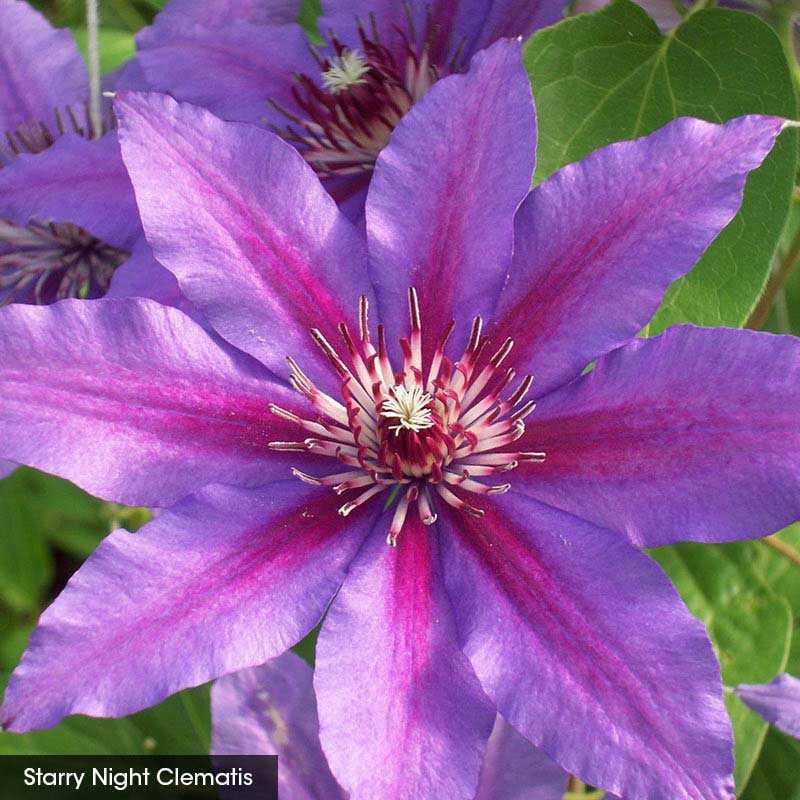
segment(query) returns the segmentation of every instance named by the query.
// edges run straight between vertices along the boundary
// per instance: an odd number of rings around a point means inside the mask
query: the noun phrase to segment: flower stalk
[[[756,305],[745,323],[745,327],[756,330],[761,328],[767,320],[772,308],[783,289],[788,279],[800,258],[800,228],[799,226],[787,251],[768,280],[764,293]]]
[[[97,0],[86,0],[86,11],[88,50],[88,64],[90,91],[90,120],[92,131],[92,136],[100,136],[103,129],[101,107],[99,47],[99,20]]]

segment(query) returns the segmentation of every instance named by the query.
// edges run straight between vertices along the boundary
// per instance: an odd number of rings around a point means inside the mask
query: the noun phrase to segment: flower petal
[[[51,307],[11,306],[0,312],[0,395],[0,457],[58,474],[103,497],[131,505],[166,506],[211,481],[237,485],[262,485],[285,475],[291,462],[268,449],[270,440],[296,440],[296,428],[268,412],[269,401],[296,408],[296,394],[278,384],[260,364],[216,340],[179,311],[145,300],[63,301]]]
[[[518,212],[515,223],[515,252],[512,270],[498,310],[493,334],[497,339],[514,338],[515,352],[535,375],[539,396],[578,375],[593,359],[632,338],[652,317],[669,285],[691,269],[714,238],[739,210],[745,178],[769,153],[784,121],[772,117],[748,116],[720,125],[687,118],[676,120],[647,137],[602,148],[578,163],[565,167],[534,190]]]
[[[287,652],[261,666],[231,674],[218,680],[212,690],[212,755],[234,755],[273,754],[279,756],[279,793],[282,800],[344,800],[345,796],[330,771],[319,741],[319,724],[313,687],[313,671],[303,659],[291,652]]]
[[[15,129],[21,124],[36,121],[44,122],[55,130],[54,110],[75,102],[84,102],[88,96],[88,80],[86,68],[70,31],[52,28],[43,15],[21,0],[4,0],[0,4],[0,28],[4,33],[0,40],[0,67],[3,77],[0,87],[0,130],[2,134]]]
[[[764,536],[800,518],[800,429],[796,418],[800,400],[800,343],[796,338],[746,331],[678,326],[655,338],[636,341],[605,356],[590,373],[541,400],[518,447],[546,451],[547,457],[528,478],[514,482],[516,490],[626,535],[634,544],[651,547],[683,540],[724,541]]]
[[[114,531],[72,578],[60,596],[42,616],[19,665],[9,681],[0,721],[7,730],[24,731],[52,726],[66,715],[123,716],[155,703],[180,690],[265,661],[287,650],[318,622],[374,519],[365,513],[346,520],[336,514],[332,497],[292,479],[255,491],[213,485],[162,514],[137,533]]]
[[[399,337],[408,327],[406,293],[410,285],[419,289],[423,324],[432,331],[426,342],[435,344],[438,335],[452,317],[457,321],[456,336],[465,341],[473,316],[490,312],[497,300],[511,260],[514,211],[528,192],[535,156],[535,117],[529,81],[522,65],[519,42],[503,40],[475,56],[469,74],[451,76],[438,82],[404,117],[378,159],[368,194],[366,212],[369,245],[380,315],[389,332]]]
[[[319,19],[319,28],[324,34],[332,30],[343,43],[357,46],[359,41],[357,20],[370,21],[374,17],[380,34],[381,42],[402,58],[407,56],[406,40],[409,30],[409,14],[413,21],[413,29],[417,35],[416,46],[421,46],[426,35],[435,38],[432,42],[434,63],[447,64],[459,47],[461,59],[468,58],[503,37],[527,39],[534,30],[558,22],[566,5],[565,0],[411,0],[401,3],[394,0],[329,0],[322,3],[325,14]]]
[[[143,235],[135,247],[131,255],[114,273],[112,284],[105,297],[112,298],[127,298],[136,297],[153,299],[164,305],[169,305],[179,309],[191,316],[197,316],[196,312],[181,293],[176,277],[156,261]]]
[[[23,154],[15,158],[11,165],[0,170],[0,217],[25,226],[32,219],[44,222],[69,222],[80,226],[99,239],[115,247],[131,250],[142,233],[133,190],[121,157],[116,134],[111,133],[97,140],[90,141],[74,134],[62,136],[45,152],[34,155]]]
[[[561,800],[566,790],[568,776],[562,769],[521,735],[498,714],[490,737],[481,773],[479,789],[475,800]]]
[[[510,724],[566,769],[586,781],[632,800],[733,800],[733,741],[723,700],[719,667],[703,625],[692,616],[658,565],[617,535],[512,492],[496,498],[482,520],[444,508],[441,523],[443,566],[463,647],[487,692]]]
[[[554,24],[562,18],[567,4],[564,0],[440,0],[436,5],[440,17],[446,17],[448,12],[452,14],[453,20],[448,27],[453,31],[453,40],[457,41],[466,40],[466,52],[470,54],[489,46],[498,39],[505,37],[521,37],[524,41],[537,29]]]
[[[800,738],[800,680],[786,673],[777,676],[770,684],[756,685],[738,685],[735,690],[741,700],[770,723],[788,735]]]
[[[0,479],[6,477],[18,468],[18,464],[14,462],[0,460]]]
[[[145,231],[157,260],[177,276],[183,292],[221,335],[280,374],[286,373],[284,358],[289,353],[328,366],[324,357],[311,342],[308,329],[319,326],[330,337],[337,335],[336,325],[355,316],[360,295],[370,293],[363,238],[339,212],[334,202],[296,150],[272,134],[249,125],[223,122],[205,111],[158,95],[127,95],[115,105],[120,116],[122,150],[135,187]]]
[[[420,25],[420,31],[424,29],[424,14],[415,0],[408,3],[394,0],[321,0],[322,14],[318,19],[318,29],[327,39],[331,32],[344,44],[353,48],[360,48],[359,24],[367,24],[372,31],[373,19],[378,31],[381,44],[389,49],[398,59],[406,55],[409,29],[409,12],[411,13],[415,26]]]
[[[155,25],[173,25],[177,28],[198,24],[208,27],[221,27],[233,20],[243,20],[262,25],[276,25],[294,22],[299,16],[301,4],[299,0],[216,0],[212,3],[199,3],[195,0],[170,0],[156,19]]]
[[[475,794],[482,755],[494,721],[494,710],[484,695],[467,660],[456,646],[451,610],[442,590],[436,535],[417,519],[407,521],[396,548],[387,547],[382,531],[374,531],[355,560],[327,616],[317,644],[315,681],[321,726],[321,740],[333,773],[353,800],[369,800],[382,796],[396,800],[471,800]]]
[[[122,74],[118,89],[147,89],[168,93],[177,99],[205,107],[222,118],[259,124],[267,117],[283,125],[287,122],[282,115],[276,116],[267,101],[272,100],[291,110],[297,110],[292,91],[294,73],[318,73],[318,67],[309,50],[307,36],[297,24],[267,25],[239,18],[228,19],[222,24],[213,23],[217,16],[215,3],[198,3],[194,0],[191,4],[205,9],[200,16],[208,17],[212,24],[185,22],[180,15],[173,15],[163,23],[160,17],[154,25],[137,36],[138,52],[135,58],[136,69]]]

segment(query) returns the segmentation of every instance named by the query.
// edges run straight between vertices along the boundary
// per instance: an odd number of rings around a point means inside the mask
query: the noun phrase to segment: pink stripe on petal
[[[797,339],[747,331],[676,326],[657,338],[638,340],[603,357],[590,373],[540,400],[519,447],[546,451],[545,462],[518,474],[513,486],[517,491],[624,534],[635,544],[651,547],[683,540],[727,541],[768,535],[800,518],[800,432],[797,421],[800,392],[800,344]]]
[[[296,428],[269,412],[270,401],[295,409],[297,395],[282,385],[257,362],[219,342],[182,313],[148,300],[63,301],[51,307],[12,306],[0,312],[0,392],[0,457],[56,473],[105,498],[132,505],[166,506],[212,481],[238,485],[260,485],[284,476],[293,462],[269,450],[269,441],[295,439]]]
[[[279,375],[287,374],[284,359],[287,354],[322,363],[324,359],[308,337],[309,328],[318,327],[333,337],[340,322],[354,318],[361,294],[371,295],[363,239],[339,211],[310,168],[293,148],[268,131],[250,125],[223,122],[208,112],[158,95],[125,94],[117,100],[123,156],[132,178],[146,234],[157,259],[176,275],[185,295],[227,340],[264,362]]]
[[[536,377],[534,391],[538,397],[579,375],[593,359],[633,338],[651,318],[669,285],[692,268],[718,233],[731,221],[739,209],[746,177],[769,153],[785,121],[773,117],[747,116],[719,125],[688,118],[677,119],[647,137],[608,146],[563,169],[532,191],[515,218],[515,257],[490,334],[499,341],[510,335],[515,341],[515,358]]]
[[[408,330],[406,292],[411,285],[419,291],[423,326],[435,334],[425,341],[425,357],[429,358],[437,337],[451,319],[457,320],[453,343],[463,347],[474,315],[490,313],[499,297],[511,261],[514,213],[528,192],[535,159],[536,125],[529,81],[522,65],[519,42],[503,40],[475,57],[467,74],[450,76],[439,81],[403,118],[377,161],[366,205],[367,231],[380,316],[393,340]]]
[[[260,664],[288,649],[318,622],[375,517],[367,512],[346,520],[337,515],[330,496],[292,480],[254,491],[212,486],[163,513],[136,535],[121,530],[111,534],[79,570],[53,605],[45,612],[9,685],[0,717],[9,730],[24,731],[52,726],[65,715],[123,716],[153,704],[175,692],[236,670]]]
[[[453,601],[462,645],[488,694],[511,724],[567,770],[590,782],[633,800],[702,800],[732,797],[732,739],[722,697],[719,669],[704,627],[692,617],[660,569],[644,555],[612,533],[512,493],[495,498],[481,521],[442,508],[443,556],[448,592]]]
[[[472,800],[476,790],[481,759],[495,716],[463,654],[456,648],[449,604],[442,594],[435,531],[423,526],[417,517],[407,523],[394,549],[385,544],[385,520],[373,533],[358,556],[325,621],[318,643],[315,681],[321,726],[321,740],[333,773],[354,800],[390,797],[394,800]]]

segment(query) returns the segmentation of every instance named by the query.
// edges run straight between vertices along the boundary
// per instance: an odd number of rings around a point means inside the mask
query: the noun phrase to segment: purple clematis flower
[[[67,297],[96,298],[108,292],[114,275],[118,277],[117,295],[139,294],[177,303],[179,297],[175,280],[154,262],[143,235],[131,184],[122,160],[110,110],[99,131],[93,128],[88,111],[89,86],[86,68],[70,32],[52,28],[45,18],[21,0],[0,0],[0,159],[0,306],[14,302],[45,304]]]
[[[212,755],[277,755],[279,759],[279,792],[281,800],[346,800],[347,795],[337,783],[326,761],[319,738],[319,723],[312,681],[313,671],[303,659],[290,651],[264,665],[226,676],[217,681],[212,690]],[[567,774],[520,735],[498,715],[487,746],[475,800],[561,800],[567,785]]]
[[[138,53],[123,84],[131,88],[150,88],[205,107],[224,119],[266,123],[298,148],[336,198],[355,216],[362,215],[366,189],[376,159],[400,119],[442,76],[464,71],[475,53],[503,36],[528,36],[535,30],[560,20],[567,0],[323,0],[319,28],[325,40],[322,45],[312,45],[296,21],[300,3],[283,0],[230,0],[212,4],[172,0],[153,25],[138,35]]]
[[[770,684],[749,685],[745,684],[737,686],[735,690],[739,698],[748,706],[781,731],[796,738],[800,738],[800,680],[788,674],[779,674]]]
[[[535,149],[533,104],[517,41],[502,40],[475,55],[468,73],[441,79],[404,117],[378,159],[366,206],[365,236],[344,217],[305,160],[279,137],[254,125],[221,121],[207,111],[155,94],[118,98],[121,143],[149,242],[211,327],[211,333],[175,309],[137,299],[6,307],[0,314],[0,456],[67,477],[94,494],[128,504],[169,507],[136,535],[119,530],[105,540],[44,615],[9,683],[0,718],[7,729],[21,731],[53,725],[66,714],[125,715],[177,691],[278,657],[327,615],[318,640],[315,682],[322,746],[333,774],[350,797],[472,800],[497,712],[564,769],[630,800],[728,800],[734,796],[732,738],[711,641],[658,566],[638,548],[682,540],[719,541],[760,536],[800,517],[800,438],[795,411],[800,393],[800,344],[796,339],[746,331],[679,326],[654,339],[636,339],[672,281],[687,272],[739,208],[745,177],[766,157],[785,122],[753,115],[720,125],[680,118],[645,138],[607,146],[529,191]]]

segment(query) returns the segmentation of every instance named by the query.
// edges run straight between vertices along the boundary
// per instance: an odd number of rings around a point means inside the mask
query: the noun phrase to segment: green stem
[[[774,535],[759,540],[792,562],[796,567],[800,568],[800,552],[783,540]]]
[[[796,93],[800,93],[800,64],[795,50],[794,35],[794,13],[788,5],[779,4],[773,9],[774,26],[780,40],[785,53]]]
[[[765,323],[776,300],[786,283],[793,269],[800,258],[800,225],[786,253],[768,280],[764,293],[756,305],[745,323],[744,327],[752,329],[760,329]]]
[[[99,137],[102,133],[101,101],[100,92],[99,36],[99,28],[98,5],[97,0],[86,0],[86,13],[88,48],[88,65],[90,89],[90,118],[93,137]]]

